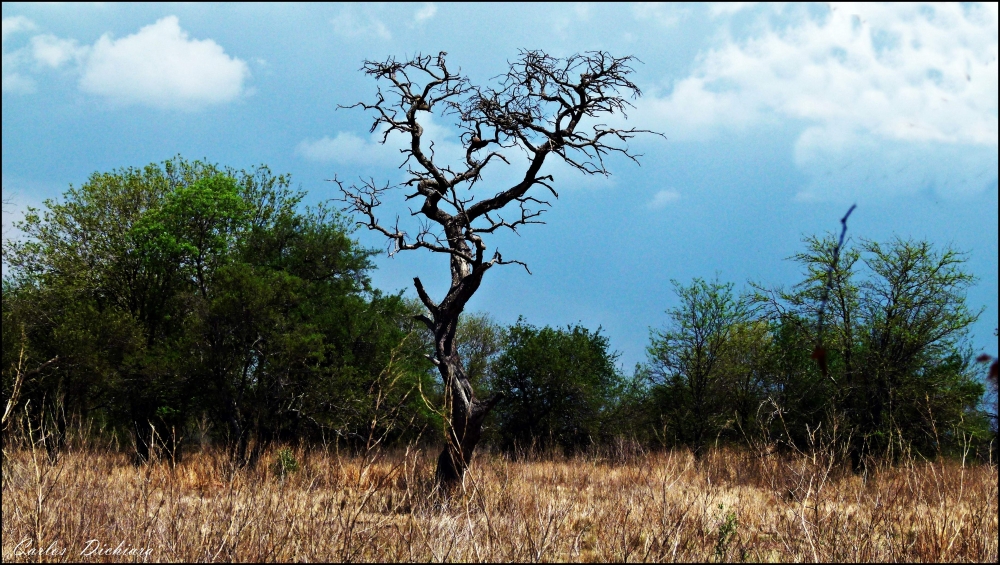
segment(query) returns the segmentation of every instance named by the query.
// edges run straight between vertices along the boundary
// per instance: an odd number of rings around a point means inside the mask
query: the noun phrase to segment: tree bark
[[[451,288],[439,305],[430,298],[418,279],[414,279],[418,296],[432,316],[417,316],[435,335],[435,352],[432,359],[442,376],[445,388],[446,446],[438,460],[438,484],[447,488],[461,482],[482,434],[482,423],[501,396],[477,400],[455,349],[454,336],[461,311],[478,288],[486,271],[495,265],[526,264],[516,260],[504,260],[497,248],[490,259],[484,237],[506,228],[515,232],[522,226],[544,223],[538,218],[550,203],[528,193],[537,186],[558,197],[552,186],[553,177],[540,172],[549,154],[586,175],[607,175],[605,156],[616,153],[637,162],[625,142],[646,130],[613,128],[600,124],[581,125],[585,118],[603,114],[624,113],[640,90],[629,78],[634,57],[614,57],[605,52],[591,52],[562,59],[526,49],[494,88],[480,88],[447,68],[443,51],[435,57],[418,55],[408,60],[365,61],[364,72],[389,85],[373,102],[352,105],[374,113],[373,131],[381,131],[383,145],[393,131],[409,137],[409,147],[402,149],[409,179],[400,185],[377,186],[373,180],[349,186],[334,178],[344,196],[345,210],[362,215],[359,224],[390,238],[390,256],[400,251],[423,249],[450,256]],[[435,161],[434,145],[426,143],[418,113],[437,111],[458,116],[459,138],[466,151],[464,162],[445,165]],[[413,190],[405,199],[423,199],[419,209],[410,212],[426,219],[415,236],[380,222],[376,213],[384,193],[406,186]],[[523,177],[511,185],[489,192],[468,193],[482,178],[482,171],[492,162],[511,163],[503,151],[517,147],[526,151],[527,163]]]
[[[438,366],[445,382],[451,385],[446,392],[450,397],[451,419],[445,440],[445,445],[438,459],[436,478],[439,487],[447,491],[463,482],[465,473],[471,463],[474,451],[482,436],[482,426],[490,411],[503,396],[497,393],[484,400],[477,399],[461,365],[457,354],[452,354],[447,360]]]
[[[452,287],[441,305],[434,305],[432,328],[435,336],[435,362],[441,375],[445,390],[445,412],[449,418],[445,430],[445,444],[438,459],[436,478],[438,486],[447,492],[463,482],[466,471],[471,463],[474,451],[482,436],[482,426],[490,411],[504,395],[496,394],[485,400],[477,399],[473,388],[464,370],[454,339],[460,314],[468,298],[475,289],[468,286],[477,286],[482,273],[470,273],[464,269],[455,269]],[[415,279],[418,290],[422,291],[422,285]]]

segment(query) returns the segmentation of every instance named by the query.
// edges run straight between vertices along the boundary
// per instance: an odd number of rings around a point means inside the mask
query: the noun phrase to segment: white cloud
[[[676,4],[670,3],[651,2],[649,3],[639,3],[633,4],[632,9],[633,15],[637,20],[644,21],[651,21],[663,27],[674,27],[680,20],[687,9]]]
[[[995,9],[991,19],[982,7],[966,14],[961,6],[936,6],[933,17],[917,7],[859,5],[846,7],[836,6],[825,19],[805,18],[784,30],[772,30],[741,44],[732,42],[705,55],[697,72],[677,84],[670,96],[654,102],[671,118],[670,123],[697,129],[705,126],[756,122],[770,112],[791,118],[863,129],[887,138],[982,144],[997,143],[997,23]]]
[[[24,76],[16,72],[8,72],[7,68],[14,65],[8,63],[7,54],[4,54],[4,69],[2,75],[2,93],[29,94],[36,90],[35,82],[29,77]]]
[[[245,93],[244,83],[251,73],[245,61],[228,56],[222,47],[210,39],[192,39],[180,27],[176,16],[168,16],[142,28],[136,33],[117,40],[105,33],[93,46],[80,46],[76,40],[41,34],[33,36],[28,45],[8,54],[6,47],[7,39],[14,33],[33,30],[37,27],[30,21],[20,16],[3,19],[3,92],[34,92],[35,81],[19,72],[32,61],[36,70],[43,68],[57,69],[66,66],[80,74],[79,85],[81,90],[127,104],[140,104],[163,108],[197,109],[208,105],[230,101]]]
[[[853,149],[863,145],[876,150],[891,143],[894,151],[906,153],[906,148],[959,146],[984,147],[995,153],[998,141],[998,31],[996,3],[970,5],[833,4],[825,15],[800,6],[776,7],[761,15],[756,29],[764,30],[743,41],[730,40],[701,56],[692,75],[676,83],[669,95],[641,100],[636,115],[673,138],[698,138],[717,134],[719,130],[777,121],[804,123],[804,132],[795,147],[796,162],[806,168],[830,156],[849,155],[860,158],[867,154]]]
[[[19,69],[29,58],[26,49],[22,48],[11,52],[7,52],[7,42],[10,37],[17,33],[36,29],[35,24],[30,20],[22,16],[16,16],[2,18],[2,36],[0,36],[0,45],[2,45],[2,82],[2,93],[8,93],[27,94],[35,91],[35,83],[31,78],[20,74]]]
[[[304,140],[296,147],[296,153],[311,161],[361,165],[391,165],[390,159],[394,151],[374,140],[366,140],[355,134],[348,132],[338,132],[333,139],[327,136],[317,140]]]
[[[15,33],[23,31],[30,31],[36,29],[36,25],[30,20],[22,16],[14,16],[12,17],[4,17],[0,23],[0,43],[6,43],[9,36]]]
[[[679,192],[671,189],[666,189],[658,191],[648,205],[649,208],[654,209],[661,209],[667,206],[667,205],[680,199],[681,196]]]
[[[86,92],[103,96],[125,103],[138,103],[156,107],[189,109],[233,100],[244,92],[244,81],[249,77],[249,69],[244,61],[228,56],[222,47],[210,39],[202,40],[192,39],[181,29],[176,16],[168,16],[126,37],[116,40],[107,35],[102,36],[92,47],[84,65],[79,87]]]
[[[731,15],[755,6],[759,4],[759,2],[712,2],[710,5],[710,14],[715,17]]]
[[[363,21],[354,15],[350,9],[345,9],[336,17],[331,20],[334,28],[335,32],[344,37],[352,39],[370,37],[375,37],[385,40],[389,40],[393,37],[391,33],[380,19],[373,17],[368,17]]]
[[[31,40],[32,55],[36,62],[52,68],[58,68],[67,63],[73,61],[79,62],[86,56],[88,49],[84,47],[80,47],[75,40],[61,39],[51,34],[35,35]]]
[[[422,7],[415,13],[414,18],[417,23],[421,23],[432,18],[436,15],[438,9],[436,5],[432,3],[427,3]]]

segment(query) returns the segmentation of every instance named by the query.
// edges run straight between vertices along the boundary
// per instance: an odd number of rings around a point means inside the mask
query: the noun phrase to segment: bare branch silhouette
[[[847,230],[847,220],[856,207],[856,203],[852,205],[840,221],[842,228],[839,240],[833,252],[833,260],[828,269],[827,274],[827,280],[823,291],[818,314],[817,344],[812,354],[812,358],[819,364],[822,374],[824,378],[828,377],[827,353],[823,345],[823,337],[825,310],[829,299],[829,295],[833,282],[833,276],[838,264],[841,250],[842,250]]]
[[[496,265],[527,265],[520,260],[504,258],[499,249],[489,247],[486,238],[504,228],[516,232],[523,226],[543,223],[540,217],[551,206],[547,196],[558,197],[552,176],[541,172],[543,164],[551,157],[586,175],[609,175],[605,158],[616,154],[637,162],[638,155],[629,150],[627,141],[648,130],[609,127],[594,120],[608,114],[625,114],[641,90],[630,78],[635,57],[617,57],[597,51],[557,58],[536,50],[522,50],[507,72],[495,78],[493,86],[479,86],[448,66],[444,51],[435,56],[418,55],[406,60],[366,61],[361,69],[380,84],[374,102],[359,102],[346,108],[362,108],[373,115],[370,133],[378,132],[384,145],[394,133],[402,135],[407,142],[401,152],[407,179],[398,185],[376,183],[372,178],[351,185],[335,177],[345,209],[360,218],[358,224],[387,237],[389,254],[419,249],[450,256],[451,284],[442,300],[433,301],[418,278],[413,279],[418,296],[431,315],[418,317],[435,335],[435,351],[431,361],[438,367],[446,387],[450,421],[446,436],[451,439],[439,459],[438,479],[445,486],[461,481],[481,432],[482,421],[499,398],[477,400],[455,349],[454,338],[459,316],[480,285],[485,273]],[[425,137],[424,115],[453,116],[464,156],[458,163],[449,163],[435,153],[434,144]],[[400,226],[399,216],[388,224],[377,214],[388,192],[407,190],[406,200],[419,202],[419,209],[409,211],[419,219],[416,231],[408,232]],[[525,156],[524,171],[515,182],[493,190],[484,189],[483,171],[492,164],[510,164],[517,151]]]

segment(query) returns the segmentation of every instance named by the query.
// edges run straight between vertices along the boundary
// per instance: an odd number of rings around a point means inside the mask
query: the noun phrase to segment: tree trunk
[[[439,459],[437,476],[440,485],[449,486],[461,482],[482,432],[482,422],[500,397],[477,401],[453,344],[458,317],[490,268],[497,265],[526,264],[516,260],[504,260],[496,247],[490,259],[484,237],[502,228],[516,232],[519,226],[543,223],[538,217],[550,203],[528,194],[534,187],[543,187],[558,199],[551,177],[540,172],[549,154],[587,175],[608,174],[601,156],[614,153],[636,160],[628,148],[608,141],[625,142],[645,130],[580,125],[586,117],[621,112],[632,105],[620,90],[635,98],[642,93],[629,79],[633,57],[615,57],[603,51],[559,59],[538,51],[522,51],[520,61],[511,64],[498,91],[477,88],[465,77],[447,70],[444,51],[435,57],[418,55],[408,60],[365,61],[364,73],[393,85],[373,105],[361,102],[353,106],[375,113],[374,129],[409,136],[409,147],[402,149],[408,180],[401,184],[416,190],[405,199],[423,198],[422,206],[411,213],[427,219],[417,236],[380,224],[375,210],[383,203],[380,195],[396,187],[379,188],[374,181],[348,187],[335,178],[348,213],[357,212],[363,219],[359,223],[390,238],[390,256],[400,251],[424,249],[450,257],[451,287],[442,302],[435,304],[416,277],[414,282],[419,298],[432,316],[416,315],[435,335],[435,354],[432,360],[443,376],[448,423],[446,447]],[[457,169],[436,164],[433,143],[427,145],[418,112],[432,112],[435,105],[446,112],[457,111],[466,165]],[[529,162],[521,179],[508,188],[480,198],[458,193],[458,187],[475,186],[490,163],[508,162],[501,149],[515,145],[525,148]],[[581,69],[578,83],[567,77],[567,69]],[[552,85],[553,90],[536,92],[531,84]],[[528,138],[543,138],[536,147]],[[519,108],[535,109],[524,113]]]
[[[454,350],[453,340],[448,338],[447,342],[452,350],[449,355],[439,355],[438,367],[442,376],[451,409],[450,424],[446,431],[445,445],[438,459],[436,478],[438,486],[446,492],[463,482],[465,473],[471,462],[474,451],[482,435],[482,425],[487,415],[503,395],[498,393],[485,400],[476,399],[474,392],[462,367],[460,358]]]

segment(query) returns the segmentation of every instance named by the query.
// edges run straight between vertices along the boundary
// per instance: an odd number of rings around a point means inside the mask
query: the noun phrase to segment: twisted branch
[[[494,265],[517,264],[529,269],[521,260],[504,260],[498,249],[490,255],[482,236],[507,228],[517,233],[521,226],[544,223],[540,218],[551,202],[528,193],[538,185],[558,199],[553,177],[539,172],[550,154],[587,175],[609,175],[604,158],[615,153],[637,162],[638,155],[631,152],[626,142],[647,130],[611,128],[603,124],[584,126],[584,121],[604,114],[623,113],[633,106],[629,101],[642,93],[629,78],[635,57],[614,57],[604,52],[589,52],[560,59],[538,51],[524,50],[493,88],[474,86],[465,75],[448,68],[444,51],[436,56],[418,55],[408,60],[366,61],[361,70],[381,83],[373,103],[360,102],[344,108],[361,108],[373,114],[370,132],[379,132],[383,145],[394,132],[407,138],[402,165],[408,177],[402,184],[378,186],[371,179],[348,185],[335,177],[346,210],[360,216],[358,224],[387,237],[389,255],[419,248],[450,255],[452,263],[452,292],[469,276],[479,277]],[[454,116],[465,158],[459,163],[444,163],[434,155],[433,143],[424,139],[423,112]],[[411,189],[404,199],[421,203],[409,213],[422,219],[414,235],[400,228],[398,216],[391,227],[380,222],[376,211],[383,203],[383,194],[404,186]],[[479,190],[484,169],[494,163],[512,164],[507,151],[518,149],[528,158],[524,175],[513,186],[483,195]],[[514,214],[500,213],[514,204]]]

